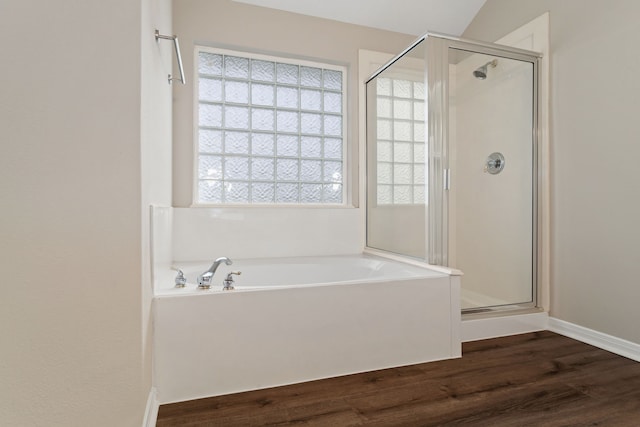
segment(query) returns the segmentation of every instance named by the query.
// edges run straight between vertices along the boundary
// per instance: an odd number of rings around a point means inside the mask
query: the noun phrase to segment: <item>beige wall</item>
[[[4,0],[0,5],[0,56],[4,59],[0,68],[0,195],[3,213],[0,217],[0,267],[5,283],[0,305],[0,424],[15,426],[140,426],[151,384],[150,347],[148,342],[150,293],[142,287],[144,265],[148,263],[148,241],[142,230],[148,214],[144,203],[169,198],[161,191],[144,188],[149,195],[142,198],[142,185],[157,173],[141,167],[141,155],[150,151],[150,142],[160,130],[152,130],[150,123],[167,116],[168,95],[163,107],[151,108],[153,84],[143,73],[152,69],[158,54],[145,37],[156,18],[164,22],[169,15],[168,2],[119,0],[111,1],[84,0],[49,2],[27,0]]]
[[[152,350],[153,346],[152,309],[153,286],[151,278],[151,218],[150,205],[170,206],[172,197],[171,185],[172,153],[172,114],[171,97],[172,85],[168,85],[167,74],[173,74],[172,65],[175,61],[173,46],[172,42],[165,40],[155,41],[154,31],[158,29],[161,34],[173,34],[171,22],[171,0],[142,0],[141,44],[140,139],[141,162],[140,166],[141,184],[141,209],[142,273],[141,300],[143,368],[142,375],[145,397],[149,390],[152,379]]]
[[[195,43],[343,64],[349,67],[347,112],[349,116],[347,139],[353,160],[357,159],[358,125],[357,121],[358,107],[358,83],[357,79],[358,49],[366,49],[394,53],[400,51],[413,40],[413,36],[379,30],[238,3],[228,0],[179,0],[174,2],[173,15],[174,30],[180,37],[188,84],[174,89],[174,151],[173,200],[175,206],[190,206],[192,197],[193,150],[193,47]],[[354,200],[357,204],[357,169],[354,168],[350,177],[354,194]]]
[[[527,0],[488,0],[463,36],[493,41],[545,12],[550,10],[551,85],[550,89],[551,199],[551,316],[638,343],[640,339],[639,321],[640,281],[636,269],[640,262],[640,226],[640,184],[637,161],[640,156],[637,123],[640,112],[638,97],[640,86],[640,57],[637,53],[637,42],[640,37],[640,3],[635,0],[600,1],[596,0],[541,0],[534,2]]]

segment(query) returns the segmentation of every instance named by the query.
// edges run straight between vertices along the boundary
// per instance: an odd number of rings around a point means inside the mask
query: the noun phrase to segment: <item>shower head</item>
[[[497,63],[497,59],[488,62],[482,66],[473,71],[473,76],[478,79],[482,80],[486,79],[488,67],[491,66],[492,68],[496,67]]]

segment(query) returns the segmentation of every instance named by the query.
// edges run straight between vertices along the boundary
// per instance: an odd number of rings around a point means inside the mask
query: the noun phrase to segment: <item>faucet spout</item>
[[[197,280],[198,282],[198,287],[204,289],[209,289],[211,285],[212,278],[221,263],[225,263],[227,265],[231,265],[233,264],[232,260],[226,257],[220,257],[215,260],[208,270],[199,275]]]
[[[215,273],[220,264],[224,262],[227,265],[231,265],[233,264],[232,260],[226,257],[219,257],[221,258],[217,258],[211,266],[207,271],[207,272],[211,272],[213,274]]]

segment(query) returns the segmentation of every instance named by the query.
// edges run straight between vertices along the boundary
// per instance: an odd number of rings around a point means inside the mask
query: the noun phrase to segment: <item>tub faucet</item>
[[[197,280],[198,284],[198,288],[203,289],[210,289],[211,285],[212,278],[220,264],[224,262],[227,265],[232,265],[233,262],[227,257],[220,257],[215,260],[209,269],[198,276]]]

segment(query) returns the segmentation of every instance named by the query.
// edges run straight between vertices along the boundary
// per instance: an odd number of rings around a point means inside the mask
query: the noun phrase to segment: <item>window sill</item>
[[[358,207],[350,204],[204,204],[198,203],[189,205],[190,208],[205,208],[228,209],[258,209],[262,208],[275,209],[358,209]]]

